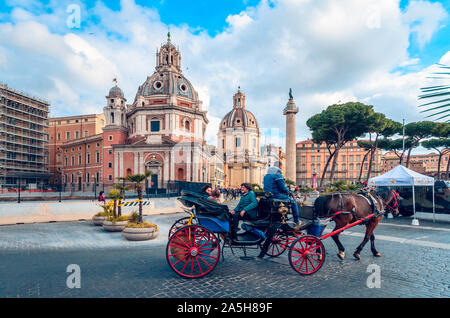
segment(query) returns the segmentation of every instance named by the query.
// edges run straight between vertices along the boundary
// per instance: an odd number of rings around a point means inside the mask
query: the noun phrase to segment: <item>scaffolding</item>
[[[30,185],[41,185],[45,183],[49,176],[47,164],[48,148],[47,146],[49,135],[45,130],[48,126],[48,117],[50,102],[30,95],[8,87],[7,85],[0,83],[0,184],[1,188],[16,188],[20,185],[22,187]]]

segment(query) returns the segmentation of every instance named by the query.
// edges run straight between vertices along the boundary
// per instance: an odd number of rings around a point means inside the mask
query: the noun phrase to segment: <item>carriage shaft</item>
[[[344,227],[338,229],[320,237],[318,237],[322,240],[339,233],[345,230],[361,223],[369,220],[375,216],[375,214],[370,214],[370,215],[355,222],[349,224]]]

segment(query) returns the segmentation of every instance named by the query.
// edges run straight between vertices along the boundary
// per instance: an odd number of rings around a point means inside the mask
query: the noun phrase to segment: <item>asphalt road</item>
[[[239,297],[262,298],[281,297],[285,298],[328,297],[450,297],[450,224],[421,221],[420,227],[411,226],[411,219],[384,220],[375,231],[377,248],[383,256],[379,258],[372,257],[369,242],[361,254],[362,260],[356,261],[351,254],[362,239],[364,227],[359,225],[345,232],[340,238],[347,251],[346,259],[340,261],[336,255],[337,249],[331,238],[324,241],[326,252],[325,265],[313,276],[300,276],[290,266],[286,253],[277,258],[270,258],[245,260],[240,258],[243,254],[234,255],[225,248],[225,260],[220,262],[212,272],[200,279],[183,279],[173,272],[167,263],[165,253],[169,226],[185,213],[147,217],[146,219],[160,226],[160,235],[156,240],[144,242],[130,242],[123,239],[120,233],[108,233],[88,222],[70,222],[4,226],[0,226],[0,297],[179,297],[183,298],[200,297]],[[66,281],[72,272],[67,273],[67,268],[71,263],[80,267],[80,288],[69,288]],[[367,283],[373,264],[379,265],[380,288],[369,288]],[[249,254],[258,255],[255,250]]]

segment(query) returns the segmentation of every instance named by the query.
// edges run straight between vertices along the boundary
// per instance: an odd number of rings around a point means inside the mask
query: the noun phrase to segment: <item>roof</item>
[[[369,180],[368,184],[372,186],[434,186],[434,178],[423,175],[418,173],[403,166],[399,165],[384,174],[370,179]]]

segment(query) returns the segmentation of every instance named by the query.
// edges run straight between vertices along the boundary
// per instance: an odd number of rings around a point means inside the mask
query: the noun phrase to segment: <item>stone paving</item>
[[[340,261],[336,255],[337,250],[332,239],[325,240],[326,258],[324,266],[313,276],[300,276],[290,268],[286,253],[277,258],[243,260],[241,251],[235,256],[225,248],[225,260],[220,262],[210,274],[200,279],[182,279],[168,267],[165,254],[168,229],[175,220],[187,214],[176,214],[147,216],[146,220],[160,225],[160,236],[153,241],[139,242],[130,242],[123,239],[120,233],[108,233],[88,222],[73,222],[0,226],[0,297],[219,297],[282,298],[325,297],[450,297],[450,277],[449,273],[450,255],[450,224],[422,221],[420,227],[411,227],[409,219],[384,220],[376,230],[376,246],[383,256],[375,259],[371,254],[368,244],[361,254],[361,261],[354,260],[351,254],[360,241],[365,227],[359,226],[345,232],[340,238],[347,250],[346,260]],[[78,264],[81,269],[81,289],[71,289],[66,286],[68,264]],[[378,264],[381,269],[381,288],[368,288],[366,282],[369,275],[367,269],[370,264]],[[428,242],[430,246],[420,246],[417,242]],[[256,255],[257,251],[253,250],[249,254]]]

